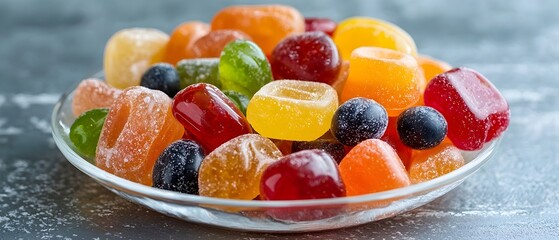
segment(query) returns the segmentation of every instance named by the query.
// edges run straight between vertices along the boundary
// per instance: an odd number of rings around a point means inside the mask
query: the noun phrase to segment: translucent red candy
[[[333,20],[326,18],[305,18],[305,31],[307,32],[316,31],[320,31],[325,33],[332,37],[334,32],[336,29],[337,25]]]
[[[336,80],[341,67],[341,59],[336,46],[331,38],[322,32],[315,31],[289,37],[280,42],[274,49],[271,56],[270,62],[274,79],[292,79],[319,82],[330,84]]]
[[[425,90],[424,97],[425,105],[435,108],[444,116],[448,123],[448,137],[457,148],[464,150],[477,150],[482,148],[485,142],[490,141],[500,135],[508,126],[510,119],[510,112],[508,104],[504,98],[493,84],[482,75],[474,70],[466,68],[455,68],[437,76],[430,81]]]
[[[212,85],[203,83],[198,83],[187,87],[179,92],[175,97],[173,101],[173,114],[178,121],[182,124],[190,137],[200,143],[208,153],[229,140],[238,136],[252,132],[251,126],[237,107],[219,89]]]

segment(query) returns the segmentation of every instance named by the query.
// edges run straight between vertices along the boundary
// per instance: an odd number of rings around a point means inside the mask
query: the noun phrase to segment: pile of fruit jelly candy
[[[216,13],[210,24],[194,21],[181,24],[170,35],[155,29],[132,28],[118,31],[107,41],[104,57],[105,80],[89,79],[82,81],[74,92],[72,109],[77,118],[70,131],[70,138],[76,150],[101,169],[128,180],[154,187],[190,194],[221,198],[251,200],[294,200],[343,197],[381,192],[431,180],[459,168],[465,164],[461,151],[478,150],[504,132],[510,121],[509,107],[502,95],[483,75],[469,68],[453,68],[446,63],[418,53],[413,38],[398,26],[378,19],[363,17],[350,18],[338,23],[326,18],[305,18],[295,8],[280,5],[229,6]]]

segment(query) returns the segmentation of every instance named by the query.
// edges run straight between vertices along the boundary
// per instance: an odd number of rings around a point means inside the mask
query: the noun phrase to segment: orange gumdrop
[[[332,84],[332,86],[336,91],[339,97],[340,96],[341,96],[343,88],[343,85],[344,87],[346,81],[349,74],[349,68],[350,64],[349,61],[347,61],[343,60],[341,65],[340,70],[336,79]],[[340,102],[342,101],[339,98]]]
[[[110,106],[119,95],[121,92],[121,90],[111,87],[101,80],[97,79],[85,79],[79,84],[74,93],[72,101],[72,109],[74,116],[78,116],[87,111],[97,108],[109,108]]]
[[[152,173],[155,162],[160,154],[169,144],[183,136],[184,128],[172,115],[171,104],[171,99],[161,91],[153,90],[138,86],[125,89],[115,101],[108,113],[99,140],[96,153],[96,165],[106,171],[120,177],[149,186],[152,186]]]
[[[303,16],[299,11],[292,7],[281,5],[256,5],[252,6],[233,6],[225,8],[218,12],[214,17],[211,23],[212,30],[227,29],[239,30],[249,35],[254,41],[263,51],[265,55],[269,56],[277,44],[286,37],[291,35],[303,33],[305,30],[305,25]]]
[[[343,88],[341,98],[343,102],[355,97],[363,97],[373,99],[385,107],[389,116],[398,116],[401,112],[415,104],[420,99],[420,84],[418,76],[418,65],[416,59],[410,55],[393,50],[383,48],[371,47],[361,47],[354,50],[351,55],[350,62],[349,75]]]
[[[435,59],[425,55],[420,55],[417,57],[417,61],[421,69],[422,69],[423,75],[427,83],[433,78],[436,76],[449,70],[452,68],[448,63]]]
[[[225,46],[230,42],[240,39],[248,40],[252,40],[249,36],[244,33],[240,31],[234,30],[215,30],[200,38],[192,45],[191,51],[194,58],[209,58],[220,57],[222,51]]]
[[[378,139],[368,139],[355,146],[342,160],[339,167],[342,178],[346,186],[347,196],[352,196],[379,192],[404,187],[410,185],[410,181],[404,166],[393,148],[387,143]]]
[[[384,141],[391,145],[397,153],[400,159],[404,165],[407,170],[410,166],[412,155],[412,149],[404,144],[401,140],[398,134],[397,127],[397,123],[398,117],[390,117],[388,121],[388,125],[385,134],[380,139]]]
[[[202,37],[210,32],[210,26],[205,23],[197,21],[192,21],[183,23],[176,27],[171,35],[164,57],[164,61],[174,65],[179,61],[186,58],[193,58],[191,51],[191,48],[195,41]]]
[[[443,143],[434,148],[426,150],[414,150],[413,152],[412,161],[409,168],[409,175],[412,183],[418,183],[430,180],[451,172],[459,168],[465,164],[464,159],[459,149],[448,143]]]

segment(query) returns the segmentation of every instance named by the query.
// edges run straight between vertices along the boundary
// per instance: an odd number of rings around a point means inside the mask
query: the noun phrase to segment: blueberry
[[[204,152],[200,145],[191,140],[178,140],[169,145],[160,155],[155,164],[153,171],[153,187],[185,193],[198,195],[198,171],[204,157]]]
[[[318,139],[313,141],[303,142],[294,141],[292,145],[292,153],[298,152],[304,150],[308,150],[315,149],[322,150],[326,152],[331,155],[334,160],[339,164],[345,156],[345,146],[336,140],[332,139]]]
[[[438,111],[433,108],[425,106],[420,106],[416,107],[413,107],[406,110],[399,115],[397,125],[397,131],[402,141],[405,145],[414,149],[420,149],[420,150],[432,148],[440,144],[444,139],[447,133],[447,123],[444,117]]]
[[[385,108],[373,100],[365,98],[354,98],[347,101],[337,109],[333,117],[331,125],[331,131],[336,139],[345,145],[354,146],[367,139],[377,139],[381,137],[386,130],[388,123],[388,116]]]
[[[180,88],[179,76],[176,70],[172,65],[165,63],[160,63],[154,65],[147,70],[142,77],[140,85],[148,88],[161,91],[167,94],[171,98],[175,96],[178,92]]]

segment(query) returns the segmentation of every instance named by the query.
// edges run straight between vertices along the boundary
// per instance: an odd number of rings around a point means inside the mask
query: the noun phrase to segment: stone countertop
[[[270,239],[296,238],[309,239],[513,239],[517,238],[546,239],[559,238],[559,80],[559,18],[557,1],[449,1],[439,0],[417,1],[285,1],[307,16],[322,16],[338,20],[357,15],[378,17],[399,25],[413,36],[421,52],[447,61],[455,66],[466,66],[480,71],[499,88],[510,103],[512,115],[511,125],[493,159],[456,189],[427,205],[396,217],[351,228],[316,233],[279,235],[235,232],[189,223],[165,216],[129,202],[108,191],[69,164],[54,144],[50,132],[50,115],[53,106],[61,94],[84,78],[90,76],[101,69],[104,44],[114,32],[126,27],[155,27],[168,32],[181,22],[191,20],[209,21],[213,13],[223,7],[240,1],[157,1],[141,0],[137,1],[3,0],[0,4],[0,133],[0,239],[95,239],[114,238],[137,239],[229,239],[233,238]]]

